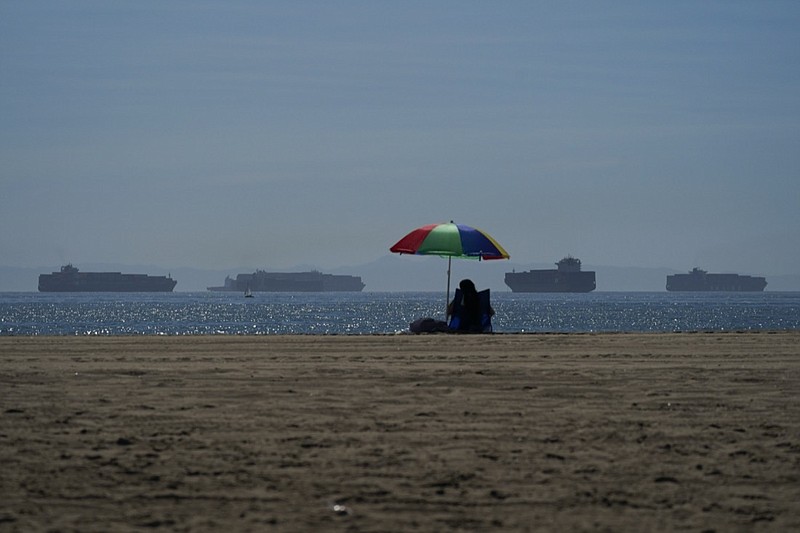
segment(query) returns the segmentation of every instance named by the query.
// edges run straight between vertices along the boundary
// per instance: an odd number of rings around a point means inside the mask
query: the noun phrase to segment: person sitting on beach
[[[461,332],[492,332],[491,319],[496,313],[489,303],[489,289],[478,292],[473,282],[469,279],[463,279],[460,283],[455,296],[448,306],[447,312],[450,329]]]

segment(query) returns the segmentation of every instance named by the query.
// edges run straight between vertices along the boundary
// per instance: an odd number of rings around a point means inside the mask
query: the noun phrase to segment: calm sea
[[[245,298],[239,293],[70,293],[0,293],[0,335],[173,335],[196,334],[389,334],[406,331],[410,322],[423,317],[443,319],[445,300],[444,293],[255,293],[255,298]],[[726,293],[651,293],[527,294],[498,292],[492,294],[492,304],[496,311],[494,326],[496,332],[662,332],[685,331],[800,330],[800,292]]]

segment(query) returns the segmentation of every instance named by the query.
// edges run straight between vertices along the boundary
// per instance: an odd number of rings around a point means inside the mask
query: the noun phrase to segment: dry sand
[[[800,520],[800,332],[771,333],[615,334],[532,335],[84,337],[0,338],[0,531],[115,531],[160,529],[166,531],[677,531],[799,531]]]

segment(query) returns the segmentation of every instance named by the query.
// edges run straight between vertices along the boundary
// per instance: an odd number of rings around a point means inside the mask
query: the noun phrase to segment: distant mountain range
[[[205,291],[207,287],[222,285],[226,276],[254,272],[257,268],[270,271],[306,271],[316,269],[326,273],[358,275],[366,285],[364,292],[445,291],[447,284],[447,259],[436,257],[387,255],[369,263],[328,269],[305,264],[289,268],[273,269],[266,266],[233,268],[224,270],[189,268],[165,268],[149,265],[93,264],[75,264],[83,271],[115,271],[156,275],[170,274],[177,281],[176,292]],[[598,266],[584,263],[583,270],[595,270],[597,280],[597,291],[633,291],[656,292],[665,291],[666,275],[684,272],[673,269],[611,266]],[[554,263],[535,263],[523,264],[505,261],[477,261],[456,259],[451,262],[451,292],[462,278],[471,278],[479,288],[489,288],[493,291],[511,291],[503,282],[505,272],[555,268]],[[39,268],[0,267],[0,292],[36,292],[39,274],[58,271],[61,265],[52,265]],[[746,274],[766,276],[768,282],[767,291],[800,291],[800,275],[776,275],[748,272]]]

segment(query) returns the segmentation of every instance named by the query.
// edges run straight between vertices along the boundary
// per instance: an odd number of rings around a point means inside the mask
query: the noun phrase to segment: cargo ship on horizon
[[[227,276],[223,286],[207,287],[209,291],[218,292],[222,291],[229,292],[334,292],[361,292],[365,286],[359,276],[324,274],[318,271],[298,272],[269,272],[258,270],[251,274],[238,274],[235,279]]]
[[[525,272],[513,272],[505,274],[505,284],[514,292],[546,292],[579,293],[592,292],[596,287],[596,277],[594,271],[581,271],[581,261],[577,258],[567,256],[556,263],[557,269],[532,270]]]
[[[50,274],[40,274],[37,289],[41,292],[172,292],[177,282],[169,276],[153,276],[142,274],[124,274],[120,272],[80,272],[78,268],[70,264],[61,267],[60,272],[54,272]]]
[[[685,291],[696,292],[719,292],[723,291],[738,292],[762,292],[767,285],[766,279],[762,277],[735,274],[717,273],[710,273],[696,267],[686,274],[680,274],[668,275],[666,279],[666,290],[673,292]]]

